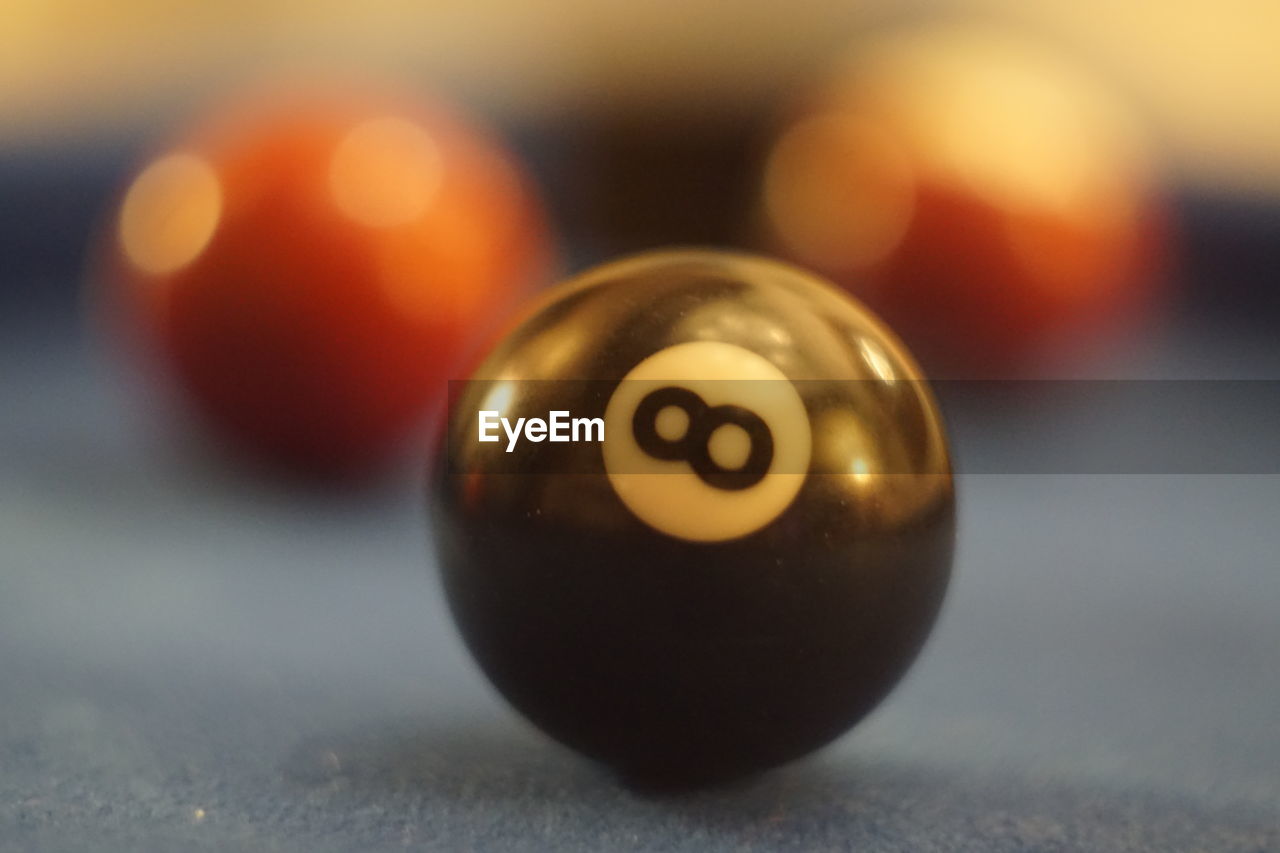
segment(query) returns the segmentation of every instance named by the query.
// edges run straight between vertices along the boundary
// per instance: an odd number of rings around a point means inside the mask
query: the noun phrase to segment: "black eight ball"
[[[552,737],[646,785],[693,785],[721,781],[793,760],[835,739],[876,705],[909,667],[935,620],[948,581],[954,543],[954,493],[945,433],[932,393],[903,345],[868,310],[833,287],[795,268],[743,254],[683,251],[645,254],[597,268],[553,290],[497,347],[456,395],[434,476],[433,519],[445,592],[463,638],[486,675],[511,704]],[[479,439],[481,411],[496,412],[511,423],[560,411],[585,420],[579,441]],[[603,420],[603,442],[592,440],[587,420]]]

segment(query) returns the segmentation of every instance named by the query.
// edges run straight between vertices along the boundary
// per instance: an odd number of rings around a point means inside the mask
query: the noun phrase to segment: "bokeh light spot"
[[[870,121],[844,115],[825,115],[803,121],[787,132],[774,148],[766,167],[764,191],[765,214],[781,240],[804,260],[829,269],[843,270],[867,268],[884,259],[898,246],[906,231],[914,208],[914,182],[908,159],[895,140]]]
[[[221,185],[213,168],[203,159],[191,154],[179,153],[166,156],[149,165],[135,180],[126,193],[119,221],[119,236],[122,248],[129,261],[145,272],[155,275],[169,274],[191,263],[207,246],[215,231],[222,214],[223,200]]]
[[[443,170],[439,148],[429,132],[405,118],[385,117],[363,122],[350,131],[336,147],[330,164],[329,185],[334,201],[343,213],[361,224],[375,228],[383,228],[406,224],[423,215],[433,203],[442,182]]]

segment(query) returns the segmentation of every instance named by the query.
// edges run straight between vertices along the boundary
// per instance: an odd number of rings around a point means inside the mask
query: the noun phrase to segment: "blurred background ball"
[[[1086,344],[1105,330],[1138,322],[1152,306],[1163,261],[1165,212],[1153,170],[1153,154],[1137,117],[1116,94],[1046,46],[1008,29],[936,24],[868,39],[821,84],[779,134],[768,155],[761,183],[760,207],[771,244],[792,258],[832,277],[886,316],[933,371],[985,377],[1033,373],[1042,361]]]
[[[341,477],[371,473],[388,462],[421,424],[468,346],[548,272],[552,253],[545,216],[519,163],[500,143],[441,104],[422,105],[380,94],[314,87],[245,98],[213,115],[143,167],[131,181],[108,228],[104,277],[111,304],[127,327],[180,383],[194,407],[218,436],[258,459],[299,473]]]

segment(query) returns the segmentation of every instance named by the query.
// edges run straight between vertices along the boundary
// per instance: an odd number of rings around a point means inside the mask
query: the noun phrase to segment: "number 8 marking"
[[[640,449],[654,458],[666,461],[685,460],[702,481],[713,487],[728,491],[738,491],[751,488],[767,476],[774,454],[773,437],[766,422],[754,412],[737,405],[721,405],[709,407],[699,395],[688,389],[670,386],[650,392],[637,406],[631,424],[634,438]],[[710,442],[715,431],[726,425],[737,426],[747,434],[750,442],[750,452],[744,464],[739,469],[727,469],[717,463],[711,456]],[[657,432],[657,418],[660,412],[669,407],[681,409],[687,417],[688,425],[683,436],[673,441],[665,438]]]

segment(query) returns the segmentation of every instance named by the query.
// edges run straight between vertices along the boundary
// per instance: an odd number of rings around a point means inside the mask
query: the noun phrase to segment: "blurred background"
[[[1016,3],[1012,0],[651,2],[225,2],[7,0],[0,32],[0,848],[173,849],[577,848],[602,849],[836,848],[855,841],[868,849],[1280,849],[1280,637],[1277,535],[1280,381],[1280,5],[1252,0]],[[93,313],[121,197],[140,170],[218,104],[272,81],[348,79],[445,100],[491,132],[537,188],[562,274],[635,250],[675,244],[734,247],[782,255],[831,277],[886,315],[937,378],[1024,379],[1014,391],[942,384],[960,475],[961,529],[956,578],[942,622],[909,680],[852,736],[812,762],[741,788],[663,804],[631,797],[526,729],[489,691],[458,644],[436,586],[423,519],[420,452],[359,489],[303,488],[204,448],[197,428],[163,414],[173,396],[120,355],[131,348]]]
[[[201,104],[265,79],[314,73],[384,77],[454,97],[516,138],[534,162],[572,243],[583,242],[583,260],[666,242],[725,242],[732,226],[699,214],[709,205],[749,204],[761,147],[788,105],[838,58],[878,29],[941,21],[981,21],[1010,27],[1114,91],[1152,140],[1163,176],[1187,217],[1190,260],[1213,256],[1216,282],[1199,287],[1213,303],[1276,303],[1270,289],[1241,283],[1276,227],[1273,200],[1280,189],[1280,108],[1274,95],[1280,61],[1270,47],[1280,14],[1264,2],[1050,3],[977,2],[923,3],[806,1],[792,8],[761,0],[736,4],[731,15],[713,3],[620,5],[585,2],[300,4],[269,2],[180,8],[158,3],[66,3],[17,0],[7,6],[0,80],[6,197],[11,209],[30,208],[4,234],[5,266],[14,272],[74,274],[89,222],[100,214],[142,152],[199,112]],[[680,205],[665,197],[674,187],[684,188]],[[20,285],[9,284],[5,295],[23,298]]]

